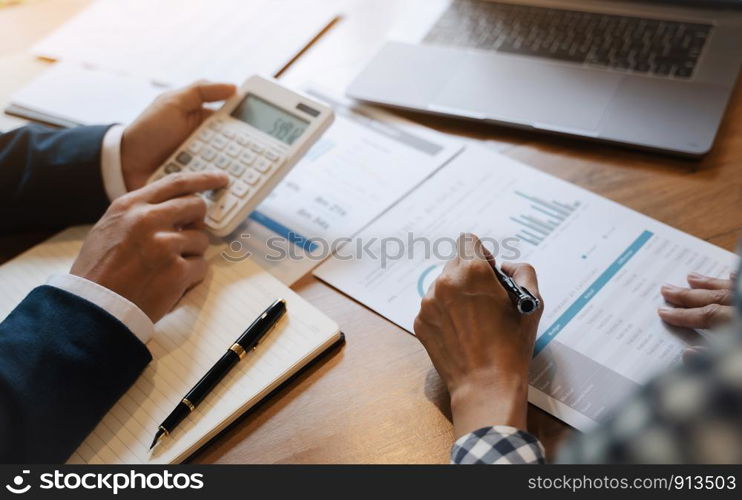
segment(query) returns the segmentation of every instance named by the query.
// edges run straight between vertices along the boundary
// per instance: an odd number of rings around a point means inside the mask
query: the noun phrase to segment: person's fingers
[[[189,290],[202,281],[205,277],[208,269],[208,265],[205,259],[199,256],[183,257],[184,275],[183,277],[186,291]]]
[[[494,262],[494,258],[488,250],[484,246],[477,235],[470,233],[462,233],[457,240],[457,255],[460,261],[490,261],[490,257]]]
[[[481,246],[481,250],[483,254],[484,257],[490,265],[494,268],[496,265],[496,260],[495,256],[491,253],[489,249],[487,248],[482,244]]]
[[[671,325],[679,327],[699,329],[709,329],[714,327],[731,321],[733,309],[731,306],[726,306],[715,304],[711,304],[698,308],[682,308],[662,307],[658,309],[658,313],[662,320]]]
[[[523,287],[541,299],[538,283],[537,273],[531,264],[507,262],[503,262],[501,265],[501,270],[513,278],[517,284]]]
[[[479,241],[478,237],[470,233],[461,233],[457,241],[457,249],[458,257],[463,260],[469,260],[476,257],[476,250],[477,244],[481,246],[481,242]]]
[[[707,347],[699,346],[690,346],[683,351],[682,358],[684,364],[692,364],[704,356],[708,351]]]
[[[701,275],[697,273],[691,273],[687,276],[687,280],[691,288],[710,289],[724,289],[731,290],[733,287],[733,283],[731,279],[727,279],[715,278]]]
[[[210,172],[186,173],[182,173],[169,175],[153,183],[147,185],[135,192],[138,197],[144,201],[155,204],[164,202],[173,198],[224,187],[228,182],[228,177],[226,173],[209,171]]]
[[[229,98],[235,93],[236,89],[235,85],[224,83],[215,83],[204,81],[198,81],[191,85],[175,92],[173,97],[178,100],[183,109],[189,112],[199,110],[204,103],[224,100]]]
[[[728,289],[691,289],[673,286],[668,284],[661,287],[661,292],[666,301],[674,305],[690,308],[702,307],[711,304],[732,305],[732,292]]]
[[[215,110],[214,110],[207,108],[202,108],[200,112],[200,121],[203,122],[215,113]]]
[[[194,229],[190,229],[188,230],[184,230],[178,233],[177,237],[180,243],[181,249],[181,255],[184,257],[196,257],[204,255],[209,246],[209,237],[202,231]]]
[[[201,198],[195,195],[186,195],[165,201],[153,207],[162,219],[166,221],[170,227],[181,229],[182,228],[203,220],[206,215],[207,209],[206,202]]]

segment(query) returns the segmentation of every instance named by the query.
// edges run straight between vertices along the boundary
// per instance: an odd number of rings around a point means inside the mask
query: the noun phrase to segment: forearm
[[[481,428],[498,425],[507,426],[522,429],[526,429],[527,401],[528,382],[526,376],[507,374],[482,377],[483,380],[471,379],[452,390],[451,395],[451,405],[454,427],[454,433],[457,438]]]
[[[456,440],[451,451],[451,462],[458,464],[536,464],[545,462],[544,449],[536,438],[525,431],[526,427],[528,382],[525,373],[516,374],[510,372],[499,375],[486,373],[470,378],[465,382],[451,390],[451,407]]]
[[[136,379],[151,359],[146,347],[120,322],[98,307],[76,296],[49,286],[36,288],[0,325],[0,422],[7,426],[0,433],[0,461],[8,463],[39,462],[53,463],[64,462],[111,407]]]
[[[25,230],[54,229],[76,224],[90,223],[98,219],[108,206],[109,200],[104,187],[101,165],[102,142],[108,126],[82,127],[66,130],[56,130],[39,126],[29,126],[0,135],[0,231],[6,234]]]

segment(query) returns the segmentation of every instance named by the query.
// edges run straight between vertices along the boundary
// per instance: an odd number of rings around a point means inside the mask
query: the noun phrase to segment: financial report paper
[[[685,346],[697,333],[670,327],[660,320],[655,310],[664,303],[659,290],[664,282],[684,286],[686,275],[692,271],[713,276],[728,276],[736,267],[736,255],[592,193],[476,145],[470,145],[458,157],[357,236],[364,243],[375,241],[370,249],[376,256],[344,254],[330,259],[314,272],[318,277],[381,314],[410,332],[422,298],[451,255],[453,240],[464,231],[479,235],[500,260],[526,261],[536,266],[545,308],[538,332],[530,375],[529,401],[583,431],[604,420],[619,403],[655,374],[678,362]],[[407,243],[403,256],[399,250],[399,241]]]
[[[248,256],[289,286],[316,267],[338,247],[421,183],[462,149],[462,142],[387,113],[360,106],[351,106],[350,101],[335,97],[316,87],[308,86],[306,93],[332,106],[336,114],[335,122],[326,133],[241,226],[228,237],[230,251],[224,257],[233,261]]]

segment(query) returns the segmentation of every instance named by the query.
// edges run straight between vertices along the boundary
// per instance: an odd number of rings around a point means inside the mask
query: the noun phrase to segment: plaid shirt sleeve
[[[545,455],[543,446],[536,438],[525,432],[510,426],[494,426],[480,429],[461,437],[454,443],[451,453],[451,462],[455,464],[541,464],[545,463]]]

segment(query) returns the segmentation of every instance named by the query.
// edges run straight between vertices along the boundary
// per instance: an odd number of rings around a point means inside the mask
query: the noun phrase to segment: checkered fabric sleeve
[[[545,463],[545,455],[543,446],[536,438],[525,432],[510,426],[495,426],[480,429],[461,437],[454,443],[451,453],[451,461],[455,464],[540,464]]]

